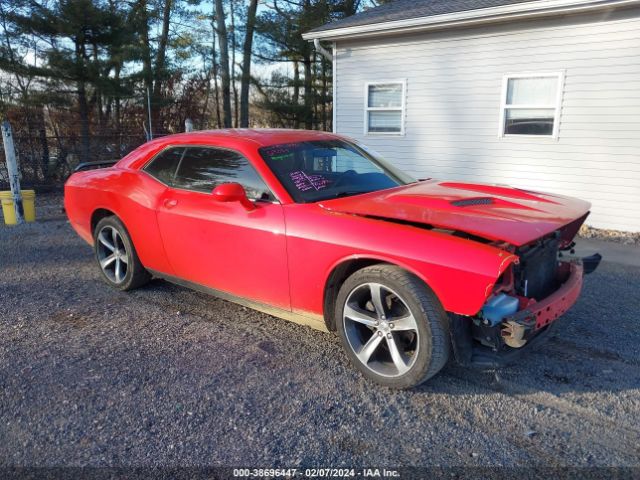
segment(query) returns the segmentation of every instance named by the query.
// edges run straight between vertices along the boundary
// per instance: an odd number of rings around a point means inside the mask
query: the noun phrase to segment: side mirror
[[[215,200],[221,202],[240,202],[246,210],[250,211],[255,209],[255,205],[249,200],[243,187],[237,183],[226,183],[219,185],[213,189],[212,194]]]

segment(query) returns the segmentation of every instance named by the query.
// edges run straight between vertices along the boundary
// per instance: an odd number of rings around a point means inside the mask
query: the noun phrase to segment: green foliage
[[[332,63],[316,53],[311,42],[303,40],[302,34],[322,25],[354,14],[361,8],[371,4],[355,0],[289,0],[283,1],[273,0],[265,11],[259,16],[256,28],[261,41],[255,53],[257,61],[262,63],[285,62],[293,67],[294,74],[278,72],[272,75],[260,90],[261,95],[255,104],[267,113],[264,123],[275,122],[282,126],[326,129],[331,129],[331,93]]]
[[[220,49],[212,0],[12,0],[0,2],[0,116],[11,118],[16,132],[25,135],[28,153],[46,164],[50,148],[59,161],[92,160],[120,155],[142,141],[149,130],[150,120],[155,135],[183,131],[185,118],[191,118],[197,128],[220,128],[222,107]],[[248,9],[252,2],[242,0],[223,0],[224,22],[228,31],[230,90],[227,94],[232,107],[235,125],[249,121],[250,125],[331,129],[331,63],[316,53],[311,43],[302,39],[302,33],[373,4],[373,0],[258,0],[258,18],[254,23]],[[251,25],[256,27],[253,43],[245,40]]]

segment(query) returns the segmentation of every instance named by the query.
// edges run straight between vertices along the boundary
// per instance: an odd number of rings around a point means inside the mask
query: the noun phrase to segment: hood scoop
[[[493,198],[487,197],[481,197],[477,198],[470,198],[458,200],[450,201],[451,205],[459,207],[477,206],[486,205],[490,205],[495,203]]]

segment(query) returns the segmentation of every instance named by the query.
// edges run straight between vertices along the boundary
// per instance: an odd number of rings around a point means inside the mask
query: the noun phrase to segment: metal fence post
[[[24,222],[24,213],[19,178],[19,174],[16,157],[11,126],[9,122],[5,120],[2,124],[2,134],[9,181],[13,197],[13,201],[15,210],[17,223],[20,224]]]

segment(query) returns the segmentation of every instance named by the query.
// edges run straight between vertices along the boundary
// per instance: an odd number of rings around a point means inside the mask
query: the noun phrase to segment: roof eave
[[[538,1],[445,14],[394,21],[316,31],[307,32],[301,36],[306,40],[337,40],[387,35],[447,28],[457,28],[479,24],[519,20],[548,16],[582,13],[607,9],[612,9],[640,4],[640,0],[591,0],[586,2],[582,0],[540,0]]]

